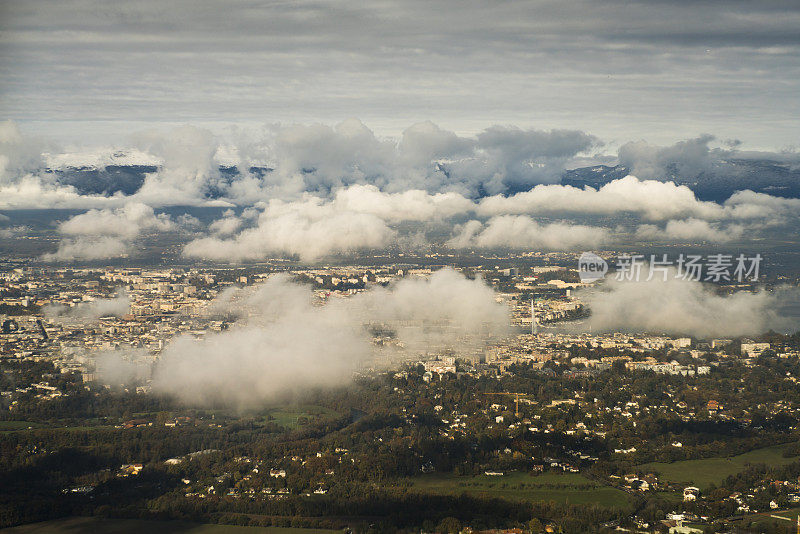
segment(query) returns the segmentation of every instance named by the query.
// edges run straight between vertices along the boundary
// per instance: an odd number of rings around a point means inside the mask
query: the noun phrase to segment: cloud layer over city
[[[368,366],[380,368],[418,357],[422,353],[450,350],[462,354],[469,349],[481,349],[486,343],[503,339],[510,331],[507,307],[495,301],[495,292],[480,279],[470,280],[452,270],[441,270],[427,280],[416,278],[402,280],[386,289],[378,287],[348,298],[333,298],[322,304],[315,302],[310,288],[293,282],[285,275],[272,276],[262,285],[229,291],[219,296],[209,309],[218,314],[236,313],[239,317],[231,328],[219,333],[209,333],[202,341],[186,336],[172,340],[161,353],[158,362],[152,370],[153,387],[158,391],[173,394],[189,402],[224,401],[242,405],[263,400],[289,388],[302,388],[346,383],[356,369]],[[147,365],[136,365],[137,351],[99,352],[98,369],[105,379],[120,381],[151,373]],[[381,348],[373,344],[369,324],[377,325],[393,333],[395,343]]]
[[[285,254],[309,263],[334,254],[389,247],[441,245],[457,249],[504,249],[577,250],[613,244],[626,239],[654,242],[725,243],[749,236],[767,236],[795,223],[800,212],[800,199],[750,190],[772,190],[758,183],[758,173],[720,200],[702,200],[689,185],[676,183],[676,176],[708,181],[738,171],[742,161],[772,161],[780,172],[795,173],[800,160],[795,153],[748,154],[735,147],[712,147],[713,137],[704,136],[661,147],[641,142],[623,144],[615,153],[603,153],[602,140],[581,131],[524,129],[497,125],[467,138],[428,122],[410,125],[399,138],[381,138],[360,121],[353,119],[334,125],[268,125],[259,133],[239,131],[235,137],[222,138],[196,126],[182,126],[163,135],[149,130],[132,135],[127,146],[75,154],[50,142],[24,135],[12,121],[0,124],[0,207],[9,219],[1,222],[7,239],[17,235],[14,213],[20,209],[69,209],[86,211],[63,217],[56,228],[61,244],[41,258],[47,261],[86,261],[135,255],[140,237],[167,233],[182,236],[184,256],[219,261],[252,261]],[[64,178],[82,164],[100,170],[138,164],[142,170],[142,183],[115,185],[111,173],[107,193],[93,192]],[[632,171],[598,184],[562,183],[566,170],[595,162]],[[229,208],[217,219],[205,225],[188,214],[165,213],[163,209],[178,206]],[[417,229],[408,235],[409,222]]]
[[[727,295],[718,293],[716,286],[693,280],[687,280],[677,277],[674,269],[670,269],[665,275],[657,274],[648,280],[644,275],[641,279],[627,280],[610,276],[601,287],[579,292],[581,298],[591,310],[592,316],[580,328],[598,332],[660,332],[676,335],[688,335],[704,339],[760,334],[771,329],[778,331],[789,331],[798,327],[798,316],[781,315],[780,306],[781,302],[797,302],[800,298],[797,288],[779,288],[775,291],[739,292]]]

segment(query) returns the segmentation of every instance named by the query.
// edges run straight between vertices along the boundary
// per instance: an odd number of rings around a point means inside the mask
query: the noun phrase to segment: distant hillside
[[[793,169],[784,164],[768,160],[732,159],[718,162],[712,168],[695,175],[681,175],[675,166],[669,166],[662,179],[688,186],[702,200],[722,202],[737,191],[747,189],[776,196],[791,198],[800,198],[800,169]],[[55,174],[58,182],[73,186],[82,194],[93,194],[112,195],[119,192],[128,195],[135,193],[143,184],[146,174],[156,172],[158,168],[152,165],[110,165],[106,167],[66,167],[58,169],[47,169],[47,173]],[[629,174],[630,170],[621,165],[613,166],[598,165],[565,171],[561,180],[561,184],[582,188],[586,186],[597,188]],[[225,166],[220,168],[221,183],[233,181],[239,174],[237,167]],[[273,170],[262,167],[251,167],[249,172],[262,178]],[[215,198],[223,195],[223,191],[208,191],[208,197]]]
[[[734,192],[742,190],[751,190],[776,196],[790,198],[800,198],[800,169],[792,169],[785,165],[774,161],[760,160],[731,159],[719,163],[711,169],[692,176],[680,175],[674,165],[669,168],[663,179],[687,186],[694,191],[698,198],[702,200],[721,202],[730,197]],[[629,170],[623,166],[606,166],[601,165],[565,171],[561,183],[582,188],[586,186],[597,188],[629,174]]]

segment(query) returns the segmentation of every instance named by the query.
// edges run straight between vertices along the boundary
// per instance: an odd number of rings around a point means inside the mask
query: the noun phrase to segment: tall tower
[[[536,317],[535,308],[535,298],[532,298],[530,306],[531,310],[531,332],[534,336],[538,334],[538,321]]]

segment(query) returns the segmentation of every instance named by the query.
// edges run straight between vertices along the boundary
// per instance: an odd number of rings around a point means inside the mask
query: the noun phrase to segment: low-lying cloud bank
[[[209,334],[201,340],[186,336],[171,340],[151,367],[143,350],[95,353],[98,371],[103,379],[118,384],[134,378],[150,378],[154,390],[196,404],[223,402],[244,405],[260,402],[289,389],[346,384],[360,367],[395,367],[399,362],[413,360],[428,352],[447,351],[462,355],[482,349],[487,343],[498,342],[510,333],[508,309],[496,300],[495,292],[480,279],[470,280],[447,268],[426,279],[406,278],[387,288],[376,287],[348,298],[333,297],[318,303],[309,287],[292,282],[287,275],[275,275],[259,286],[226,290],[211,305],[207,313],[235,319],[229,330]],[[698,282],[676,279],[672,270],[665,282],[659,275],[648,282],[621,282],[611,278],[598,289],[582,292],[581,297],[591,309],[592,317],[581,327],[595,331],[624,331],[690,335],[702,339],[758,334],[770,329],[795,331],[800,325],[798,317],[781,316],[776,310],[781,300],[798,298],[797,289],[781,289],[774,292],[740,293],[724,296]],[[389,343],[375,344],[372,337],[377,330],[392,337]]]
[[[428,122],[413,125],[406,129],[400,139],[381,139],[357,119],[350,119],[332,127],[320,124],[304,125],[266,125],[263,131],[248,135],[241,131],[225,144],[207,130],[190,126],[181,127],[167,133],[145,132],[135,135],[133,141],[138,153],[147,155],[147,164],[158,163],[157,171],[148,174],[138,191],[126,198],[154,206],[248,204],[273,198],[293,198],[309,193],[326,196],[339,189],[356,184],[371,184],[391,193],[419,189],[431,192],[455,192],[470,197],[527,189],[534,184],[557,182],[569,160],[600,146],[597,138],[580,131],[522,129],[510,126],[491,126],[474,137],[462,137]],[[45,157],[42,142],[24,137],[13,122],[0,123],[0,209],[101,207],[117,205],[125,200],[124,195],[82,195],[72,186],[59,184],[55,176],[44,172],[47,160],[56,161],[51,154]],[[220,170],[220,165],[234,166],[239,170],[234,178]]]
[[[236,312],[242,316],[228,331],[210,334],[203,340],[186,337],[177,338],[166,346],[152,371],[152,388],[193,403],[220,401],[242,404],[258,402],[287,389],[347,383],[356,369],[365,364],[384,366],[404,358],[418,358],[421,352],[451,349],[457,352],[470,348],[479,348],[489,341],[502,338],[510,331],[506,306],[496,302],[493,290],[480,280],[469,280],[450,269],[437,272],[428,279],[403,279],[387,289],[376,288],[349,298],[335,298],[321,305],[316,303],[310,288],[292,282],[284,275],[274,276],[261,286],[224,293],[212,307],[215,313]],[[106,353],[101,355],[97,370],[109,379],[121,381],[141,373],[142,368],[133,364],[142,354],[130,353],[114,356]],[[392,331],[398,343],[388,348],[373,345],[370,323]]]
[[[740,177],[743,160],[769,161],[791,175],[800,165],[798,153],[748,153],[735,148],[712,148],[713,136],[706,135],[667,146],[652,146],[643,141],[624,144],[613,154],[602,154],[603,142],[583,131],[524,129],[512,126],[490,126],[473,137],[463,137],[425,121],[408,127],[398,139],[380,138],[356,118],[331,126],[320,124],[266,125],[259,131],[234,130],[223,138],[201,128],[187,125],[167,132],[148,131],[134,134],[128,147],[103,147],[102,154],[118,154],[120,163],[142,163],[153,168],[133,195],[81,194],[77,188],[59,182],[57,173],[45,172],[48,165],[110,165],[117,159],[90,152],[75,161],[41,140],[27,137],[10,121],[0,123],[0,209],[39,208],[87,208],[114,207],[133,200],[155,207],[183,205],[247,205],[276,198],[294,200],[307,193],[328,198],[352,185],[373,186],[389,194],[417,190],[429,193],[456,193],[469,199],[526,192],[537,185],[558,185],[565,170],[592,161],[624,166],[630,174],[649,181],[668,182],[683,178],[703,180],[703,172]],[[541,195],[558,195],[558,190],[542,189],[533,200],[537,205]],[[746,177],[757,190],[759,172]],[[606,205],[619,191],[607,190]],[[677,193],[690,200],[691,193],[682,190]],[[516,204],[524,204],[532,200],[521,197]],[[649,193],[657,188],[651,183]]]
[[[442,225],[450,225],[450,235],[433,244],[465,248],[533,248],[569,250],[600,243],[613,244],[613,237],[654,241],[723,243],[748,235],[758,236],[797,224],[800,214],[800,198],[785,198],[746,189],[757,182],[742,180],[743,189],[718,202],[699,199],[691,187],[677,183],[675,176],[740,175],[742,158],[769,158],[790,176],[800,165],[800,157],[793,153],[751,154],[735,148],[712,148],[713,136],[702,136],[661,148],[642,142],[624,144],[615,155],[597,154],[603,143],[581,131],[523,129],[507,126],[492,126],[472,137],[463,137],[428,122],[410,125],[399,139],[381,139],[357,119],[334,125],[268,125],[258,132],[239,131],[225,139],[189,125],[164,134],[148,131],[134,135],[132,152],[150,166],[141,186],[133,194],[84,194],[58,180],[58,173],[46,171],[47,163],[68,161],[43,141],[24,137],[13,122],[0,123],[0,209],[41,208],[80,208],[89,210],[64,222],[57,228],[63,239],[57,251],[43,256],[48,261],[91,260],[129,255],[143,234],[181,230],[188,225],[154,211],[165,206],[222,206],[234,208],[185,245],[186,257],[233,261],[257,260],[281,254],[313,262],[327,255],[397,245],[425,243],[425,233],[441,235]],[[633,173],[608,182],[593,182],[591,170],[579,187],[560,183],[564,170],[588,160],[623,165]],[[399,231],[404,223],[417,224],[413,239]],[[603,219],[629,217],[627,228]],[[3,231],[2,236],[13,237],[15,232]],[[113,162],[97,157],[96,164]]]
[[[660,272],[647,282],[644,275],[640,281],[620,281],[611,275],[599,288],[581,291],[579,295],[591,310],[591,316],[582,327],[589,328],[594,332],[644,332],[688,335],[705,339],[716,337],[732,337],[760,334],[770,329],[787,332],[800,330],[800,310],[796,310],[792,316],[778,312],[782,302],[800,302],[800,291],[796,288],[781,288],[773,291],[739,292],[729,295],[719,295],[714,286],[706,285],[698,281],[675,278],[675,270],[669,270],[666,281]]]
[[[256,226],[245,229],[229,238],[213,236],[196,239],[186,245],[183,252],[185,256],[214,260],[235,261],[262,259],[277,254],[297,255],[303,261],[312,261],[333,253],[382,248],[392,243],[397,233],[388,227],[385,221],[373,215],[348,211],[339,211],[312,201],[304,205],[290,206],[274,203],[259,215]],[[227,222],[231,227],[236,226],[235,219],[228,217]]]
[[[309,195],[294,201],[272,200],[248,210],[240,217],[230,214],[211,224],[211,235],[189,242],[183,252],[187,257],[232,261],[263,259],[277,254],[296,254],[302,261],[313,261],[329,254],[379,248],[398,243],[397,225],[404,222],[451,226],[451,236],[442,244],[457,249],[512,249],[573,250],[613,244],[616,236],[651,241],[725,243],[748,234],[753,236],[797,221],[800,214],[800,200],[777,198],[750,192],[739,193],[723,204],[699,201],[687,187],[668,182],[644,181],[630,175],[597,189],[555,185],[539,185],[528,191],[507,197],[493,196],[475,202],[455,193],[430,194],[420,189],[391,194],[372,186],[354,185],[336,192],[331,200]],[[634,221],[648,221],[628,229],[574,222],[574,218],[621,216],[627,214]],[[534,217],[552,219],[544,223]]]
[[[44,307],[42,311],[48,319],[62,319],[73,320],[79,322],[89,322],[107,316],[121,316],[130,312],[131,301],[128,295],[125,291],[119,291],[115,297],[108,299],[98,299],[82,302],[72,306],[66,306],[58,304],[51,304]]]
[[[570,250],[581,248],[591,248],[609,242],[609,232],[603,228],[580,225],[556,223],[541,225],[529,217],[523,216],[500,216],[491,218],[485,225],[477,220],[472,220],[459,227],[457,234],[447,243],[451,248],[519,249]]]
[[[638,226],[635,237],[646,240],[681,241],[701,241],[713,243],[723,243],[741,238],[745,232],[744,225],[733,224],[723,225],[711,223],[703,220],[690,218],[682,220],[669,220],[663,228],[648,224]]]
[[[56,251],[42,255],[43,261],[60,261],[93,260],[111,258],[127,255],[133,247],[134,240],[145,232],[176,232],[184,226],[191,226],[195,222],[186,218],[175,221],[167,214],[156,214],[152,207],[138,202],[130,202],[121,207],[113,208],[93,209],[70,218],[60,223],[57,228],[58,233],[63,236]]]

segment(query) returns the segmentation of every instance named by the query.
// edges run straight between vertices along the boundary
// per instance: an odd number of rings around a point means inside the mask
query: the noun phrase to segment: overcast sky
[[[0,1],[0,118],[16,120],[25,131],[71,140],[104,140],[127,135],[133,128],[189,122],[218,129],[230,123],[248,124],[321,121],[329,123],[356,116],[380,134],[395,135],[411,123],[428,119],[465,135],[496,123],[525,127],[581,129],[613,145],[636,138],[661,144],[707,132],[724,139],[739,138],[750,148],[777,149],[800,145],[800,2],[791,1],[523,1],[376,1],[365,3],[333,1],[147,1],[105,2],[89,0]]]

